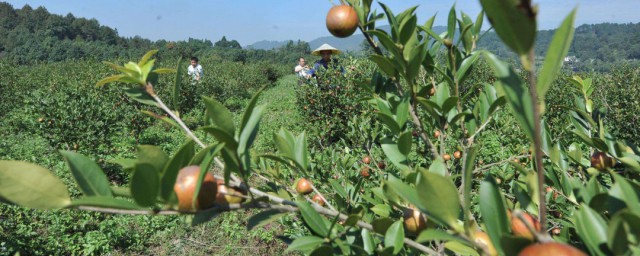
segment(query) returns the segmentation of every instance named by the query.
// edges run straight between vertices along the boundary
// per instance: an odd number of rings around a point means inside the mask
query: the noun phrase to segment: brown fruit
[[[326,24],[327,28],[331,34],[337,37],[342,38],[348,37],[354,33],[358,26],[359,21],[358,16],[354,8],[350,6],[346,5],[338,5],[332,7],[329,11],[326,18]]]
[[[474,242],[479,245],[483,247],[491,256],[497,255],[497,252],[491,241],[489,237],[486,232],[480,231],[476,231],[474,234]]]
[[[455,159],[460,159],[462,156],[462,152],[460,151],[455,151],[453,155]]]
[[[325,204],[324,200],[322,198],[319,194],[317,194],[312,197],[312,201],[316,203],[321,206],[324,206]]]
[[[561,229],[559,228],[554,228],[553,230],[552,228],[552,233],[555,237],[556,236],[560,235],[561,231]]]
[[[522,256],[533,256],[542,255],[565,256],[586,256],[587,254],[572,246],[563,243],[555,242],[547,242],[549,243],[537,244],[533,244],[526,247],[517,255]]]
[[[381,169],[385,169],[386,167],[386,163],[383,161],[381,161],[377,163],[378,168]]]
[[[441,132],[438,130],[437,129],[434,133],[434,137],[437,138],[440,136]]]
[[[308,180],[304,178],[301,178],[298,182],[296,186],[296,191],[301,194],[308,194],[312,192],[313,191],[312,187],[312,183]]]
[[[451,156],[448,154],[444,154],[443,157],[444,160],[447,161],[451,160]]]
[[[362,162],[365,164],[370,164],[371,160],[370,156],[365,156],[364,158],[363,156]]]
[[[411,207],[404,210],[404,227],[408,234],[413,235],[418,235],[422,230],[426,229],[426,219],[424,215],[420,211]]]
[[[607,155],[608,154],[599,151],[595,151],[591,156],[591,167],[592,167],[601,171],[605,170],[605,169],[613,167],[615,163],[615,160]]]
[[[511,224],[511,228],[514,235],[526,238],[530,240],[534,240],[534,234],[528,229],[526,224],[519,218],[514,214],[510,214]],[[538,220],[531,215],[525,212],[522,213],[522,214],[527,223],[532,227],[533,227],[536,232],[539,232],[541,228]]]
[[[174,186],[174,190],[178,199],[178,209],[181,211],[194,211],[209,208],[213,206],[215,202],[217,191],[217,183],[215,178],[212,174],[207,173],[204,178],[197,198],[194,203],[194,195],[201,167],[193,165],[182,168],[179,172]]]
[[[239,190],[235,188],[226,186],[222,180],[218,180],[217,192],[215,202],[222,205],[233,204],[238,204],[244,201],[244,193]]]
[[[369,171],[369,167],[365,166],[361,169],[360,174],[361,176],[365,178],[369,177],[370,175]]]
[[[431,87],[429,90],[428,95],[431,96],[435,95],[436,90],[435,87]]]

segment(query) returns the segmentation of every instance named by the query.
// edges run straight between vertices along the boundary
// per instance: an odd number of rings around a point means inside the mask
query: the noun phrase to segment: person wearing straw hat
[[[310,70],[308,74],[315,77],[317,72],[321,66],[327,69],[331,66],[336,66],[338,65],[337,61],[332,59],[332,55],[339,54],[342,52],[335,48],[330,45],[325,43],[312,52],[313,56],[314,55],[323,57],[314,63],[314,68]],[[340,71],[344,74],[344,69],[340,66]]]

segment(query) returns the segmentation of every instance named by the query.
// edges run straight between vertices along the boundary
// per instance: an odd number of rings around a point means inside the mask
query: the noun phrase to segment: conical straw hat
[[[328,50],[332,52],[332,54],[340,54],[341,52],[341,51],[335,48],[330,45],[325,43],[312,52],[313,55],[317,55],[319,56],[321,51]]]

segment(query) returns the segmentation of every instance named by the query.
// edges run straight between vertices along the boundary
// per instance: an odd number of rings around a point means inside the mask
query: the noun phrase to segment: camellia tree
[[[483,10],[475,19],[452,8],[448,16],[447,30],[439,35],[432,30],[435,16],[419,26],[414,7],[397,14],[381,3],[382,13],[371,12],[371,0],[349,0],[327,17],[329,29],[340,36],[349,36],[357,25],[374,51],[368,58],[376,65],[376,72],[362,81],[361,87],[368,95],[364,100],[374,111],[377,122],[384,127],[377,145],[382,156],[365,156],[359,161],[360,175],[376,187],[333,178],[326,185],[313,181],[320,164],[313,163],[305,135],[281,130],[273,136],[277,153],[257,155],[252,149],[265,107],[257,104],[259,93],[248,103],[237,125],[232,113],[214,98],[203,97],[206,108],[204,125],[196,130],[214,138],[214,143],[206,144],[164,103],[154,90],[158,75],[176,71],[154,67],[153,50],[138,61],[121,66],[109,63],[119,74],[103,79],[98,85],[113,83],[126,86],[123,91],[133,99],[158,108],[169,116],[150,114],[184,131],[189,140],[172,156],[155,146],[140,145],[136,158],[116,161],[131,174],[129,187],[113,187],[100,167],[88,157],[69,151],[61,151],[82,194],[80,198],[71,198],[65,185],[48,170],[34,164],[20,161],[0,161],[0,202],[38,209],[73,208],[83,210],[125,214],[189,214],[193,225],[209,221],[222,212],[252,208],[262,210],[248,219],[248,229],[256,228],[291,214],[298,214],[308,229],[307,235],[296,238],[287,249],[313,255],[346,254],[369,254],[556,255],[640,255],[640,185],[636,180],[640,167],[637,147],[618,140],[607,132],[589,97],[595,89],[590,80],[575,76],[566,86],[580,92],[575,105],[564,107],[578,141],[566,146],[555,140],[542,116],[545,111],[545,96],[558,73],[573,37],[575,11],[569,13],[555,33],[539,72],[534,61],[537,10],[530,1],[480,0]],[[509,112],[528,141],[529,152],[492,163],[476,162],[482,143],[481,136],[505,109]],[[519,56],[519,66],[510,65],[489,52],[476,49],[485,15],[502,41]],[[490,65],[496,80],[470,84],[473,69],[482,61]],[[515,174],[500,181],[484,171],[496,166],[514,169]],[[260,177],[270,184],[259,189],[251,184],[251,177]],[[376,29],[376,21],[387,18],[391,31]],[[550,227],[549,209],[563,212]],[[178,70],[173,98],[175,103],[181,74]],[[352,13],[356,13],[358,22],[351,22]],[[527,74],[523,80],[516,70]],[[343,161],[339,156],[329,161]],[[216,177],[208,170],[218,170]],[[529,165],[520,163],[531,158]]]

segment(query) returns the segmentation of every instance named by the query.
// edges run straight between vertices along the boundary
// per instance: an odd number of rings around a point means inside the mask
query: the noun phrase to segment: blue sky
[[[120,36],[131,37],[138,35],[152,40],[164,39],[173,41],[191,38],[208,39],[214,42],[225,36],[229,39],[237,40],[243,46],[262,40],[302,40],[309,41],[322,36],[329,36],[324,24],[327,11],[332,5],[332,0],[235,0],[184,1],[174,0],[112,0],[108,1],[90,0],[8,0],[16,8],[20,8],[27,4],[34,8],[44,6],[49,12],[62,15],[72,13],[75,17],[94,18],[104,25],[117,29]],[[640,0],[533,0],[539,7],[539,29],[554,29],[572,8],[578,7],[576,24],[615,23],[640,23]],[[475,18],[480,10],[479,0],[460,0],[456,1],[440,0],[388,0],[382,2],[389,6],[396,14],[412,6],[419,5],[417,12],[421,24],[436,13],[436,25],[444,25],[449,11],[455,2],[457,11],[463,11]],[[340,0],[333,0],[336,4]]]

